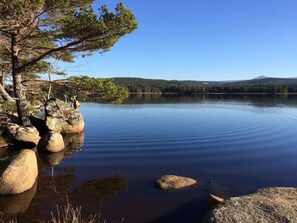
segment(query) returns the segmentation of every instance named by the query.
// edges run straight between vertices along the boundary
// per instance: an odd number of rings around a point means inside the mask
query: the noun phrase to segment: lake
[[[83,103],[80,110],[84,115],[86,124],[84,133],[65,136],[66,150],[55,154],[42,154],[38,156],[39,168],[38,181],[32,189],[20,195],[0,197],[0,210],[6,212],[0,215],[1,219],[17,218],[19,222],[37,222],[41,219],[51,219],[50,211],[55,211],[56,203],[65,203],[67,199],[74,205],[81,205],[83,215],[100,213],[100,218],[108,222],[149,222],[153,223],[166,222],[200,222],[208,209],[205,201],[209,192],[225,198],[241,195],[263,187],[280,186],[296,187],[297,158],[297,95],[218,95],[190,97],[173,95],[161,96],[142,95],[129,98],[125,103],[120,105],[88,103]],[[155,179],[166,174],[180,175],[198,179],[198,185],[175,191],[166,191],[157,189],[154,184]]]

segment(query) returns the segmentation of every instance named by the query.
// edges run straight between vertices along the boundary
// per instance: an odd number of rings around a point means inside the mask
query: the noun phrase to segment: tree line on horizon
[[[180,94],[191,95],[196,94],[219,93],[255,93],[259,94],[263,93],[272,94],[280,94],[297,93],[297,81],[294,79],[272,78],[267,78],[264,80],[259,80],[241,81],[229,83],[219,82],[215,82],[207,83],[200,81],[172,81],[151,79],[131,78],[114,78],[114,82],[119,85],[124,87],[128,90],[130,94]]]

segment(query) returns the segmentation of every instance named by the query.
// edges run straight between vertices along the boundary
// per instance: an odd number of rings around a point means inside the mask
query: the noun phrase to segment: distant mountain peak
[[[253,80],[257,80],[261,79],[270,78],[268,76],[262,75],[260,76],[259,76],[255,78],[253,78]]]

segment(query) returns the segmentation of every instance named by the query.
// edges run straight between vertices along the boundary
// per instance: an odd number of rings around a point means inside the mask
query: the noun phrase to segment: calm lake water
[[[242,195],[263,187],[278,186],[297,186],[297,95],[283,96],[267,96],[239,95],[227,96],[222,95],[198,97],[164,96],[148,96],[131,97],[125,104],[117,105],[89,103],[83,103],[81,109],[86,121],[85,133],[65,136],[67,147],[65,151],[55,154],[39,156],[39,175],[37,184],[30,190],[21,195],[5,197],[0,197],[0,210],[4,212],[0,216],[4,220],[17,216],[18,222],[37,222],[41,219],[50,219],[50,211],[54,211],[57,203],[65,203],[67,196],[71,203],[81,205],[84,215],[100,213],[101,219],[106,219],[106,223],[115,222],[139,223],[144,222],[158,223],[163,222],[200,222],[208,209],[205,201],[209,192],[224,197]],[[186,176],[197,179],[199,183],[195,186],[175,191],[163,191],[155,188],[154,179],[166,174],[172,174]]]

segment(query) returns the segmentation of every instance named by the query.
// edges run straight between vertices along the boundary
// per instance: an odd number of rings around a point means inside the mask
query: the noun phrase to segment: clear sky
[[[85,74],[96,77],[137,77],[158,79],[197,80],[227,80],[250,79],[262,75],[274,77],[297,77],[297,0],[162,0],[122,0],[127,7],[133,9],[139,24],[138,30],[131,34],[124,37],[108,52],[102,55],[98,54],[83,59],[78,58],[75,65],[71,64],[68,70],[69,75],[80,75]],[[112,0],[96,0],[94,5],[96,9],[106,2],[111,10],[118,1]]]

